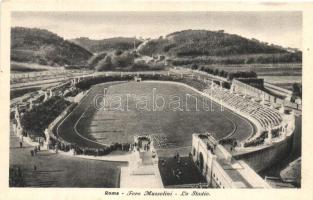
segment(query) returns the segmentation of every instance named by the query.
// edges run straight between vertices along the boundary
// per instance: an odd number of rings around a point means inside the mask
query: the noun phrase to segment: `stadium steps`
[[[26,185],[26,187],[49,187],[56,186],[58,182],[59,181],[53,180],[51,180],[51,173],[53,172],[36,170],[26,170],[22,172],[24,173],[23,174]]]

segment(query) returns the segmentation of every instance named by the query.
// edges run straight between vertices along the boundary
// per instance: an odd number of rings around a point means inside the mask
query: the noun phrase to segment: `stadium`
[[[16,13],[11,16],[15,23],[11,28],[10,119],[10,148],[9,187],[148,188],[290,188],[301,187],[301,131],[302,109],[302,60],[301,41],[288,47],[274,41],[286,40],[290,37],[281,37],[281,26],[285,25],[295,38],[302,34],[302,15],[291,13],[272,14],[270,19],[268,13],[243,13],[245,19],[254,19],[254,15],[267,20],[268,27],[258,31],[255,27],[265,27],[257,20],[247,23],[239,12],[231,12],[226,19],[218,13],[195,12],[187,14],[183,12],[155,14],[137,12],[113,13],[101,12],[92,14],[57,12],[47,15],[39,13]],[[37,22],[41,17],[48,18],[47,24],[59,24],[63,29],[50,31],[45,23],[29,26],[20,20],[32,18],[31,22]],[[124,24],[125,30],[121,30],[108,37],[109,31],[99,29],[104,27],[117,28],[115,24]],[[250,30],[251,36],[270,35],[273,41],[256,39],[245,36]],[[290,16],[296,23],[281,23]],[[68,29],[75,26],[80,30],[85,30],[86,34]],[[212,28],[212,19],[217,22],[222,19],[218,27]],[[72,22],[65,25],[63,18]],[[179,27],[175,27],[182,22],[189,22]],[[167,26],[162,21],[172,21]],[[131,21],[125,25],[125,18]],[[237,28],[244,32],[237,34]],[[128,30],[136,30],[131,35]],[[95,22],[93,29],[90,21]]]
[[[121,169],[121,179],[120,186],[130,186],[125,177],[133,179],[139,175],[153,176],[157,177],[152,185],[164,187],[194,187],[187,184],[201,184],[205,182],[214,187],[269,187],[256,173],[272,165],[287,154],[290,148],[291,140],[295,127],[294,115],[292,110],[286,110],[283,105],[274,107],[274,103],[248,95],[247,88],[244,93],[239,92],[240,86],[234,84],[229,88],[223,87],[225,80],[196,71],[177,69],[166,72],[120,73],[100,73],[78,77],[47,91],[38,98],[44,97],[43,103],[54,96],[63,95],[74,88],[79,88],[80,93],[70,97],[73,103],[64,110],[49,126],[45,131],[44,146],[51,151],[62,152],[72,156],[100,157],[106,161],[106,156],[113,157],[123,156],[128,163],[129,171]],[[188,169],[193,177],[176,181],[167,180],[168,169],[163,168],[164,162],[171,163],[170,158],[177,155],[183,159],[191,158],[184,163],[194,161],[196,168]],[[230,176],[230,181],[225,179],[225,183],[214,181],[212,177],[208,177],[208,170],[215,171],[216,165],[222,167],[224,175],[216,175],[221,177]],[[15,123],[14,128],[18,134],[26,136],[20,121],[20,109],[15,107]],[[207,161],[218,154],[216,164],[207,167],[203,158],[203,154],[207,154]],[[207,146],[205,152],[194,144],[199,138],[204,141]],[[256,183],[248,183],[252,179],[261,179]],[[240,168],[233,167],[239,159]],[[149,168],[153,166],[157,166],[158,172]],[[31,99],[31,105],[38,100]],[[221,153],[214,152],[216,147]],[[234,184],[241,181],[241,185]]]
[[[203,101],[200,94],[183,85],[164,82],[144,82],[138,83],[101,84],[94,87],[67,119],[63,121],[58,128],[57,134],[66,141],[82,145],[86,147],[95,147],[95,145],[101,143],[105,145],[116,142],[123,143],[129,143],[133,141],[134,134],[138,135],[142,135],[146,134],[165,139],[168,143],[163,143],[164,148],[179,147],[185,147],[190,146],[191,132],[213,132],[215,137],[219,139],[226,137],[232,137],[242,141],[254,133],[254,129],[251,123],[229,110],[222,112],[219,105],[214,102],[212,104],[211,112],[202,110],[201,106],[204,102],[193,103],[196,99],[188,98],[186,102],[185,94],[189,94],[197,98],[198,101]],[[165,96],[165,102],[168,102],[171,95],[182,98],[181,110],[173,111],[167,107],[154,111],[152,109],[152,105],[147,105],[148,110],[137,111],[136,107],[136,103],[133,98],[128,102],[123,97],[123,109],[128,103],[129,111],[103,110],[96,112],[96,108],[93,108],[95,96],[102,93],[107,87],[107,95],[113,95],[124,94],[141,95],[148,94],[147,98],[153,99],[151,91],[155,88],[159,92]],[[77,138],[80,134],[84,137],[96,142],[85,143],[83,138]],[[80,115],[84,115],[83,119]],[[151,101],[146,104],[151,104]]]

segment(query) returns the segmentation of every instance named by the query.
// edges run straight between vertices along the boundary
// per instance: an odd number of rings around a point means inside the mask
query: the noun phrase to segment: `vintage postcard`
[[[262,199],[266,198],[287,199],[312,199],[312,159],[310,155],[313,139],[311,135],[312,101],[312,43],[313,3],[230,3],[189,2],[99,1],[21,1],[3,1],[1,9],[1,126],[1,199],[73,199],[149,198]]]

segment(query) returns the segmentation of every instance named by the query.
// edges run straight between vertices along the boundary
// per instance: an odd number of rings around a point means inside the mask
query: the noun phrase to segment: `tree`
[[[201,71],[205,71],[205,67],[204,66],[200,66],[199,69]]]
[[[107,54],[106,52],[102,52],[102,53],[97,54],[91,57],[87,62],[87,66],[90,68],[94,68],[98,63],[100,61],[105,58]]]
[[[222,69],[219,73],[219,76],[224,77],[224,75],[225,71],[223,70]]]
[[[112,61],[113,67],[116,67],[121,68],[131,66],[134,62],[134,55],[129,52],[126,51],[119,55],[115,55],[112,57]]]
[[[302,86],[300,84],[296,83],[295,82],[292,86],[293,90],[293,96],[297,97],[301,97],[302,95]]]
[[[233,80],[234,76],[234,73],[228,73],[228,80],[231,80],[229,81]]]
[[[118,56],[122,54],[123,52],[122,51],[118,49],[118,51],[117,49],[114,53],[114,55]]]
[[[206,68],[206,72],[209,74],[213,74],[214,70],[213,72],[213,69],[209,68]]]
[[[198,69],[198,65],[194,63],[191,65],[191,69],[194,70]]]
[[[112,60],[110,55],[106,55],[105,58],[98,62],[98,63],[95,68],[96,71],[102,71],[111,70],[112,68],[112,63],[111,59]]]
[[[228,73],[229,72],[225,71],[224,76],[226,79],[228,77]]]
[[[218,75],[219,74],[219,70],[217,69],[214,70],[214,75]]]
[[[247,78],[248,77],[253,78],[257,78],[257,73],[253,71],[252,71],[248,72]]]

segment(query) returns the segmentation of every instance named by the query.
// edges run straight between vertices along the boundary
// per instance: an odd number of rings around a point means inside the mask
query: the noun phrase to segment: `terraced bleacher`
[[[228,90],[222,89],[216,85],[214,85],[209,88],[204,89],[204,93],[205,93],[213,98],[218,101],[222,102],[230,107],[234,110],[243,113],[247,116],[254,119],[254,121],[258,122],[257,126],[258,130],[256,134],[247,140],[246,142],[250,142],[254,140],[259,140],[259,138],[264,136],[263,132],[268,131],[274,130],[279,128],[283,120],[281,115],[277,110],[261,104],[254,101],[252,99],[246,98],[242,95],[237,93],[232,93]],[[257,144],[260,145],[259,141]]]

